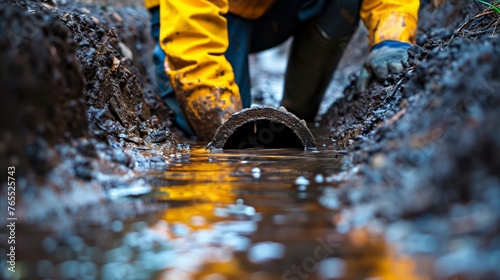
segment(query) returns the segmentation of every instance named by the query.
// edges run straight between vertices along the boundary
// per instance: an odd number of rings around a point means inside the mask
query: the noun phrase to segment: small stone
[[[79,7],[78,12],[88,14],[90,14],[90,10],[84,7],[81,8],[80,9]]]
[[[112,71],[116,71],[120,65],[121,61],[115,57],[113,57],[113,64],[111,69]]]
[[[118,49],[121,55],[126,59],[133,60],[133,54],[130,48],[123,43],[121,42],[119,42],[118,45]]]
[[[121,22],[124,20],[122,18],[118,13],[114,12],[113,11],[112,16],[116,21]]]

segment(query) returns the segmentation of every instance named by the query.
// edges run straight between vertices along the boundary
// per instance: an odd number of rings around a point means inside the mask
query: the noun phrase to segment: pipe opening
[[[314,138],[304,121],[299,119],[282,107],[276,108],[269,106],[258,106],[250,108],[244,109],[230,116],[217,130],[212,140],[207,146],[212,152],[229,149],[268,148],[295,148],[308,149],[316,147]]]
[[[275,122],[268,120],[256,120],[244,124],[237,128],[231,136],[227,140],[222,149],[237,149],[260,148],[267,148],[271,149],[278,148],[299,148],[303,150],[304,146],[300,138],[295,134],[293,130],[288,127],[284,124]]]

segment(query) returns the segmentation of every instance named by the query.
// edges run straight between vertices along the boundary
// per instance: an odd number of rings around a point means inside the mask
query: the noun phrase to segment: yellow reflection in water
[[[236,181],[235,177],[231,175],[233,169],[228,162],[222,162],[212,163],[207,156],[207,152],[201,149],[196,149],[191,153],[195,155],[206,155],[200,159],[194,159],[190,160],[186,163],[175,164],[162,174],[161,177],[168,185],[159,187],[159,199],[171,201],[190,201],[195,202],[206,201],[219,202],[234,199],[234,195],[231,192],[231,184]]]
[[[236,279],[263,280],[302,279],[295,275],[283,278],[287,269],[294,265],[300,266],[304,259],[310,257],[320,233],[332,231],[333,224],[321,219],[308,224],[303,221],[285,224],[287,228],[268,220],[275,216],[290,213],[291,209],[312,215],[319,215],[331,213],[316,202],[300,203],[291,198],[290,193],[295,191],[286,176],[300,174],[301,169],[296,166],[292,168],[283,163],[273,177],[253,178],[249,175],[251,168],[258,165],[264,176],[273,166],[266,168],[248,159],[248,164],[237,164],[220,155],[209,156],[204,150],[197,150],[192,154],[205,155],[199,158],[191,158],[188,164],[173,164],[162,176],[167,184],[159,188],[159,198],[174,203],[162,216],[168,225],[183,224],[193,231],[187,235],[192,235],[199,231],[213,231],[217,222],[235,220],[235,217],[218,217],[213,213],[216,206],[235,203],[236,198],[242,198],[250,203],[264,218],[258,225],[257,230],[247,236],[253,242],[271,241],[283,244],[287,250],[282,259],[274,260],[270,263],[251,264],[245,252],[237,252],[232,248],[210,243],[200,245],[209,250],[229,250],[232,256],[222,262],[204,258],[201,270],[191,271],[173,267],[158,274],[158,279]],[[430,279],[428,271],[419,276],[422,270],[417,259],[399,255],[382,238],[373,236],[366,229],[354,229],[344,236],[338,255],[331,256],[342,260],[346,266],[341,279],[420,280]],[[184,247],[186,243],[180,242],[176,250],[182,260],[182,254],[189,256],[190,252]],[[252,205],[252,201],[273,200],[277,202],[289,201],[288,205],[282,203]],[[308,275],[307,280],[325,280],[317,270]],[[252,190],[244,195],[236,194],[241,189]],[[192,241],[190,236],[174,238],[185,239],[187,243]],[[290,250],[298,245],[301,250]],[[303,237],[297,240],[297,233]],[[192,262],[195,258],[186,258]],[[284,196],[278,198],[277,193]]]
[[[346,257],[347,267],[347,271],[345,279],[364,279],[397,280],[422,280],[431,279],[428,277],[429,271],[422,273],[422,267],[418,265],[417,260],[401,254],[397,254],[395,248],[385,242],[383,238],[369,233],[367,229],[353,229],[347,235],[347,255],[352,255],[356,257]]]
[[[218,201],[232,199],[234,200],[234,196],[231,192],[230,184],[226,183],[217,184],[193,183],[194,184],[176,186],[162,187],[159,188],[160,192],[158,196],[159,200],[172,201],[190,201],[194,202],[211,201]]]

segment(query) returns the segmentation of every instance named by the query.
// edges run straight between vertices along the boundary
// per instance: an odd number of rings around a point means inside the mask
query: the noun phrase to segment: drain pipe
[[[300,119],[288,111],[283,107],[277,108],[270,106],[257,106],[239,111],[227,119],[217,130],[212,140],[207,147],[212,152],[229,149],[268,148],[291,148],[312,149],[316,149],[316,142],[310,130],[308,129],[305,121]]]

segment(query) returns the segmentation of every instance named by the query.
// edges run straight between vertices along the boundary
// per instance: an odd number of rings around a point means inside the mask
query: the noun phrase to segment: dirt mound
[[[324,117],[324,125],[329,126],[332,141],[340,148],[349,151],[343,162],[345,170],[358,170],[358,179],[343,182],[339,191],[329,199],[343,198],[343,205],[355,212],[361,209],[370,209],[363,214],[368,217],[365,222],[370,224],[391,223],[387,232],[389,239],[396,233],[404,248],[415,253],[434,253],[439,249],[444,257],[436,262],[438,278],[448,277],[481,271],[480,277],[487,277],[500,273],[493,263],[475,261],[467,256],[462,259],[463,267],[451,269],[460,254],[465,252],[488,259],[498,254],[497,237],[500,232],[500,214],[498,210],[498,198],[500,194],[500,72],[500,38],[495,34],[500,15],[495,13],[481,10],[472,2],[457,10],[451,1],[436,7],[423,2],[420,31],[419,44],[409,50],[410,59],[414,67],[405,73],[390,76],[385,83],[372,86],[367,93],[356,95],[353,85],[345,90],[344,96],[333,105]],[[423,234],[437,242],[440,246],[416,248],[410,243]],[[447,21],[428,21],[433,17],[451,19]],[[467,240],[457,246],[456,239]],[[352,196],[353,190],[361,195]]]
[[[86,134],[88,123],[86,115],[84,88],[84,81],[80,64],[75,55],[76,46],[72,41],[70,32],[58,22],[53,20],[47,20],[47,14],[29,15],[19,8],[8,6],[0,10],[0,84],[2,88],[1,92],[0,123],[3,131],[2,136],[2,144],[10,149],[2,149],[2,159],[9,159],[9,163],[24,167],[18,171],[22,174],[33,172],[41,174],[50,169],[50,157],[46,154],[45,147],[64,142],[67,138],[80,137]],[[1,169],[6,170],[7,161],[2,161]]]
[[[152,41],[149,35],[147,21],[149,16],[145,10],[126,8],[115,11],[92,6],[84,7],[78,3],[72,3],[53,11],[54,15],[65,25],[69,28],[78,47],[76,55],[83,66],[86,80],[87,100],[89,107],[91,125],[90,129],[93,133],[105,138],[111,136],[117,141],[141,142],[138,138],[144,136],[145,132],[140,129],[141,123],[146,122],[158,127],[171,125],[167,110],[152,91],[150,82],[155,78],[150,70]]]
[[[134,186],[130,191],[148,189],[143,183],[138,183],[131,162],[164,162],[168,155],[178,151],[177,141],[171,131],[170,110],[166,108],[153,90],[154,74],[151,70],[151,54],[153,43],[149,33],[149,13],[142,7],[113,8],[109,6],[85,5],[76,1],[58,6],[55,2],[1,1],[0,6],[0,58],[1,113],[2,137],[0,155],[2,159],[1,169],[16,165],[17,175],[24,179],[18,191],[19,203],[26,205],[37,205],[37,211],[22,211],[24,218],[35,218],[59,205],[73,208],[109,196],[113,190]]]

